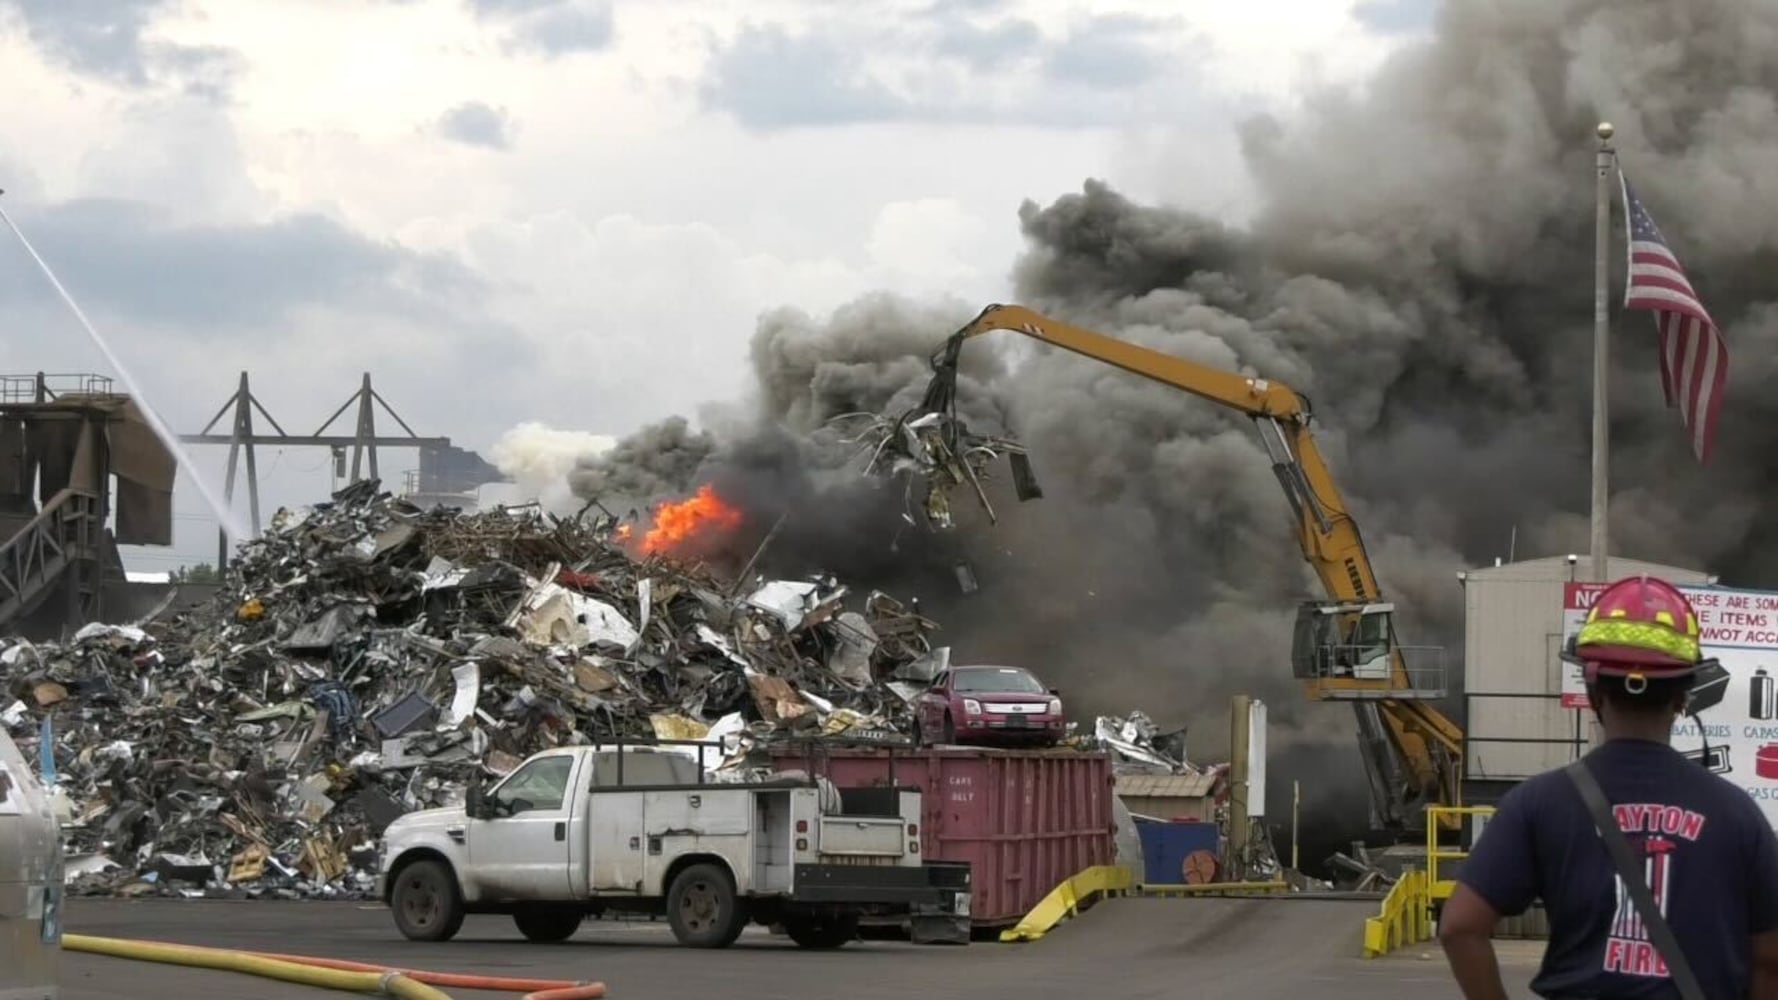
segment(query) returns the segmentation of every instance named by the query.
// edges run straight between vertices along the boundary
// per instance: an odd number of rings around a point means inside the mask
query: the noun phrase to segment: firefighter
[[[1778,837],[1749,793],[1699,765],[1670,746],[1673,723],[1685,711],[1694,675],[1703,663],[1697,615],[1682,591],[1664,580],[1640,576],[1617,581],[1601,592],[1563,658],[1582,665],[1587,694],[1605,741],[1584,757],[1635,857],[1644,863],[1644,879],[1706,997],[1778,999]],[[1557,769],[1529,778],[1507,793],[1477,840],[1442,911],[1438,934],[1457,982],[1469,1000],[1505,1000],[1506,994],[1490,937],[1498,921],[1542,899],[1551,928],[1541,967],[1529,986],[1545,998],[1682,997],[1680,990],[1627,890],[1573,777]]]

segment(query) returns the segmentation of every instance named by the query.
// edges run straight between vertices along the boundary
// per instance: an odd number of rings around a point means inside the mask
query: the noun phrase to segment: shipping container
[[[922,793],[921,851],[932,861],[968,861],[972,867],[972,920],[979,928],[1014,924],[1052,889],[1084,868],[1115,863],[1112,768],[1109,757],[1102,753],[950,747],[918,749],[817,748],[812,769],[802,746],[781,748],[775,752],[777,770],[813,770],[841,789],[895,786],[918,788]]]

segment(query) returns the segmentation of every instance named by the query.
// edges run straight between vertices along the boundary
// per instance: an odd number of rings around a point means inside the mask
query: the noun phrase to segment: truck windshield
[[[1020,668],[987,668],[983,669],[959,670],[955,672],[952,686],[954,691],[974,693],[996,693],[1043,694],[1047,691],[1034,676]]]
[[[573,763],[572,757],[559,755],[533,760],[519,768],[494,793],[495,799],[514,813],[532,810],[551,810],[561,808],[565,801]]]

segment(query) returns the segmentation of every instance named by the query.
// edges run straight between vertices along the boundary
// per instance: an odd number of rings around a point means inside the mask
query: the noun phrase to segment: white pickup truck
[[[613,911],[666,916],[678,941],[690,947],[722,948],[734,943],[749,922],[779,927],[799,946],[839,948],[855,936],[861,916],[967,923],[971,893],[968,864],[921,861],[917,789],[849,789],[843,797],[830,784],[801,775],[758,783],[706,783],[700,763],[663,746],[627,745],[615,749],[580,746],[547,750],[530,757],[488,790],[471,785],[464,806],[411,812],[388,827],[379,846],[379,891],[401,932],[411,940],[444,941],[457,934],[466,913],[509,913],[526,939],[557,942],[573,935],[585,917]]]

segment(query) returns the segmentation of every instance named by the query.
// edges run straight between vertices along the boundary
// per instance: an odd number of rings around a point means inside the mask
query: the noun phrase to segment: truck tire
[[[667,914],[671,928],[677,940],[684,946],[702,948],[726,948],[737,940],[747,923],[747,915],[741,907],[734,882],[726,870],[715,864],[703,863],[691,865],[677,875],[670,886],[667,898]]]
[[[565,941],[577,932],[584,920],[586,914],[577,907],[531,906],[518,909],[512,915],[517,928],[526,939],[533,942],[550,943]]]
[[[954,721],[952,716],[948,710],[944,715],[941,742],[948,745],[956,743],[956,734]]]
[[[786,934],[801,948],[816,950],[828,950],[840,948],[858,936],[858,921],[856,916],[851,915],[836,917],[831,916],[789,915],[784,918],[783,925]]]
[[[406,938],[417,941],[445,941],[451,939],[461,927],[465,914],[460,892],[454,875],[448,866],[436,860],[420,860],[401,869],[391,892],[390,905],[397,927]]]

